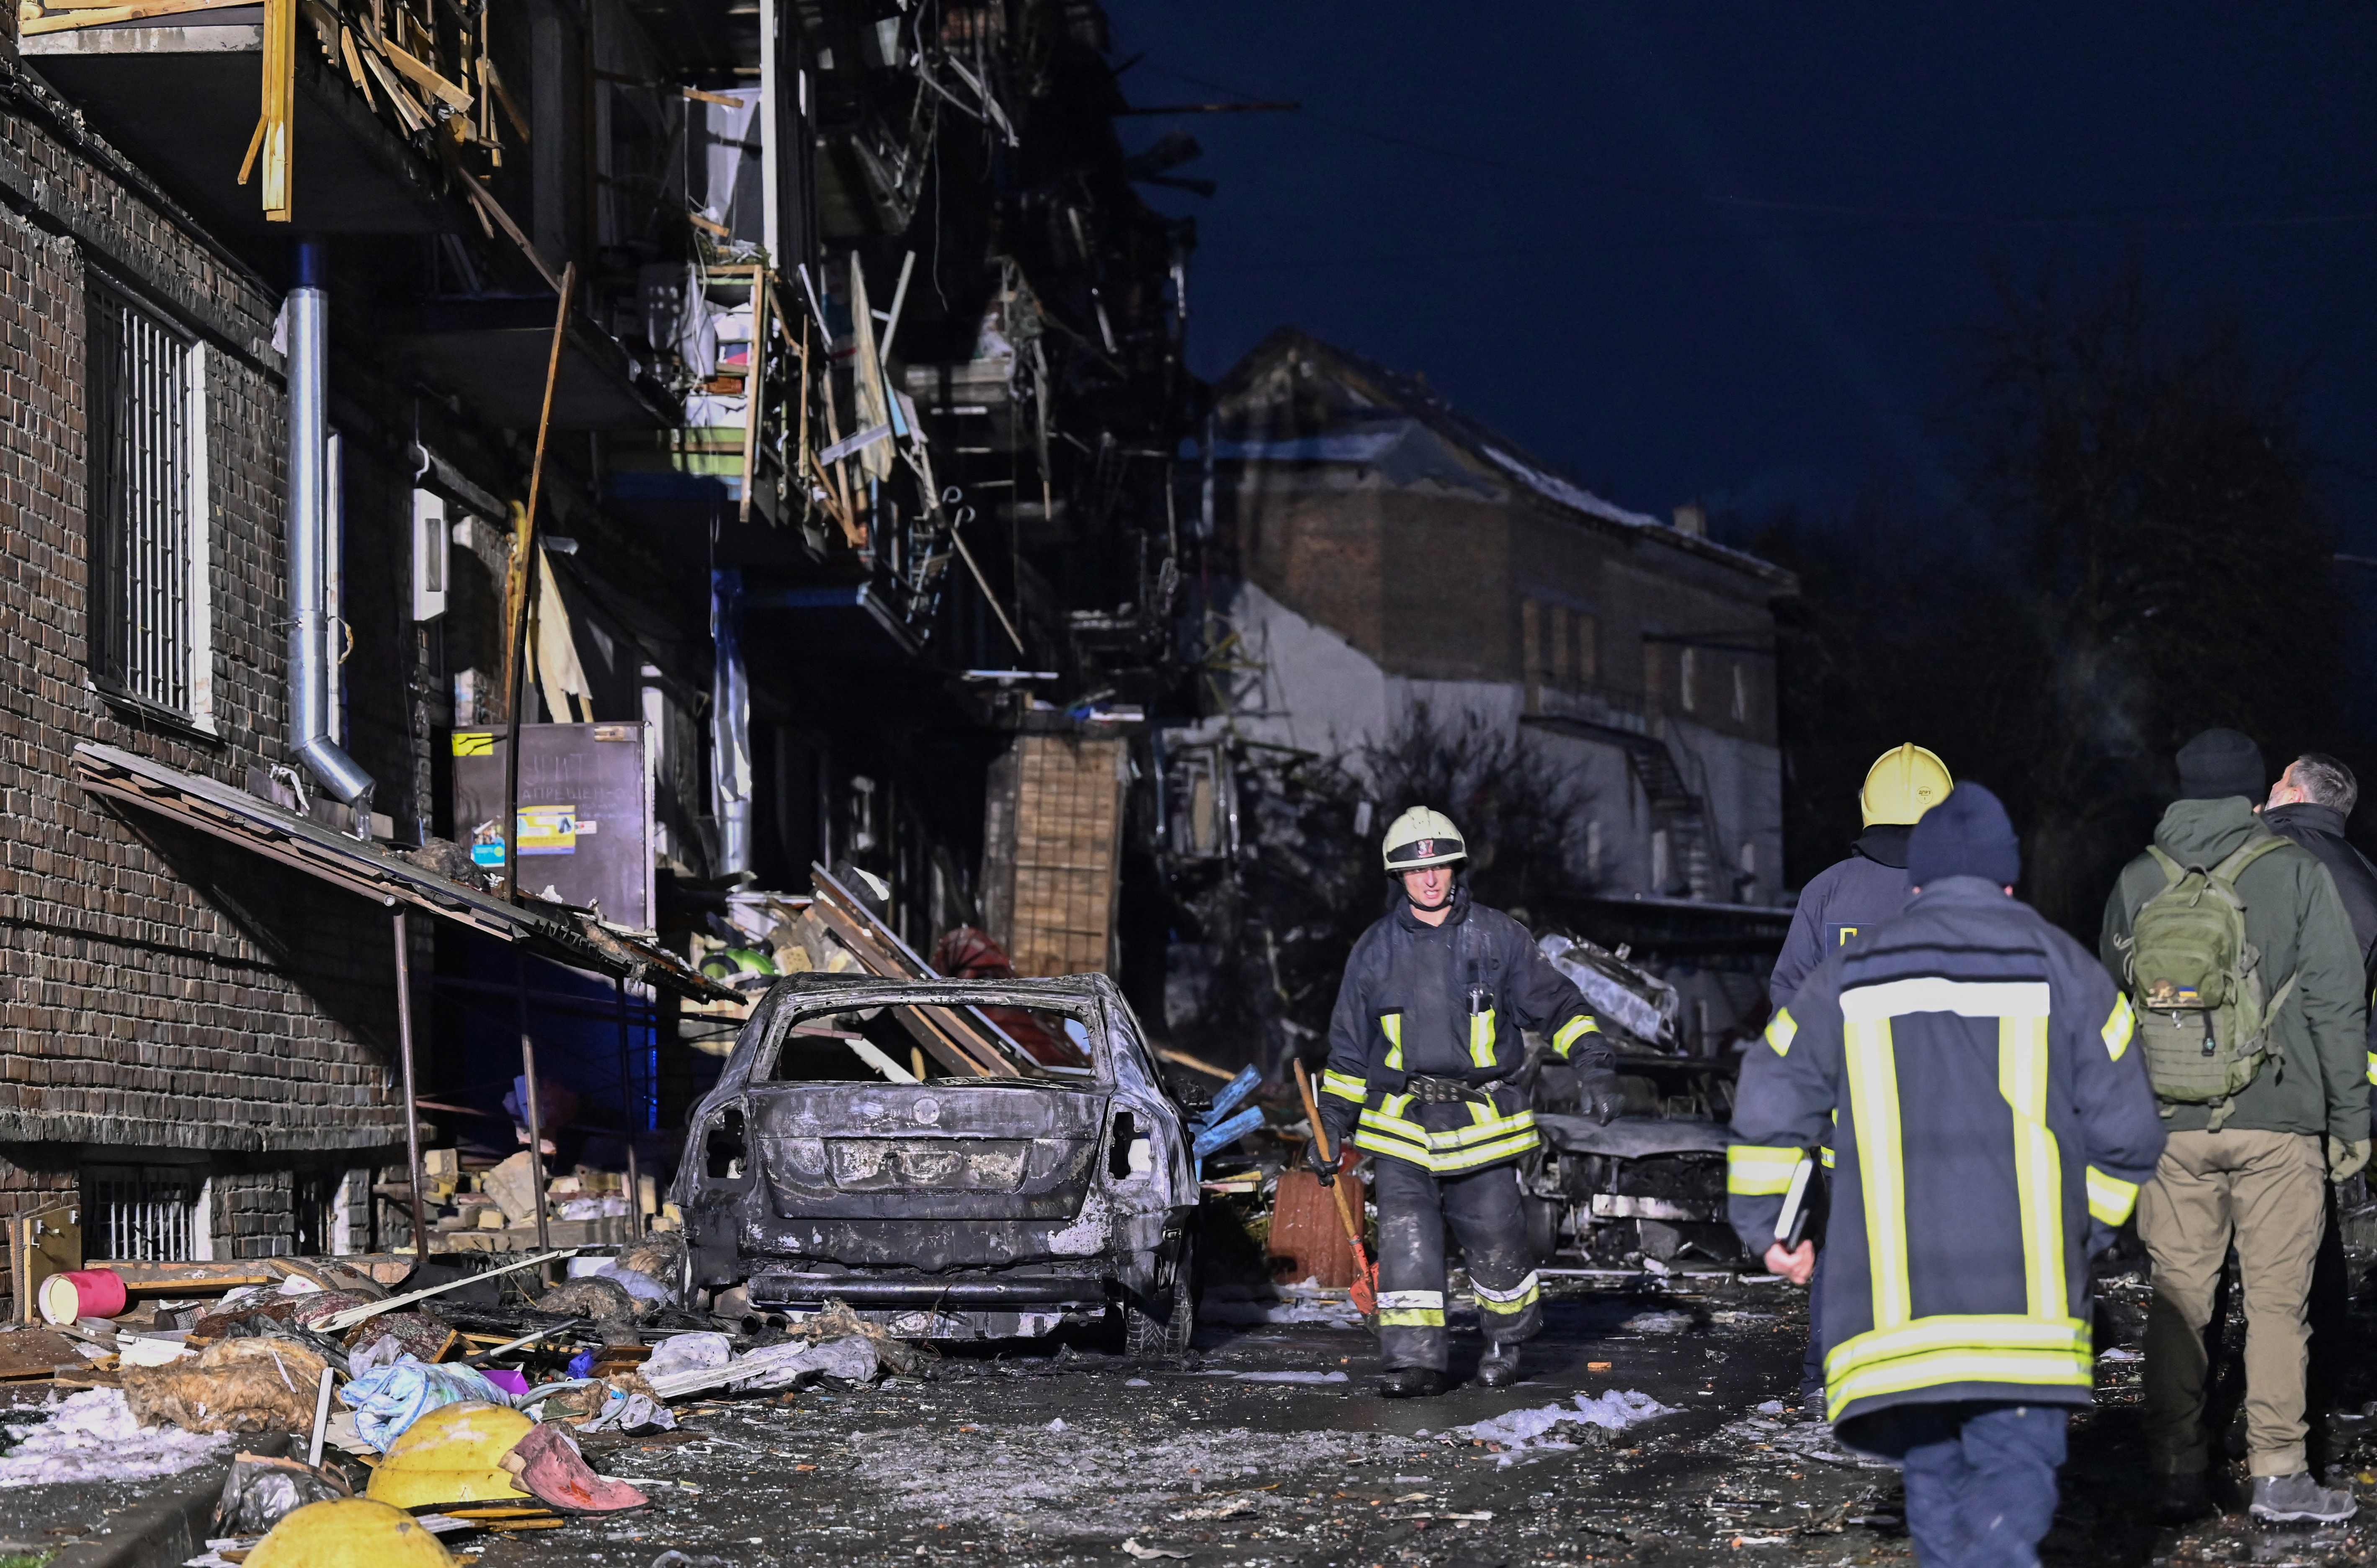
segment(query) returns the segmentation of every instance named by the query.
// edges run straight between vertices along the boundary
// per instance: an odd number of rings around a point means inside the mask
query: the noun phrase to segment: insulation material
[[[211,1344],[195,1359],[154,1368],[125,1368],[123,1372],[124,1394],[132,1413],[147,1425],[169,1422],[191,1431],[247,1433],[310,1430],[314,1418],[319,1384],[327,1366],[322,1357],[284,1338],[242,1337]]]
[[[0,1458],[0,1488],[76,1481],[145,1480],[180,1473],[219,1458],[232,1443],[230,1436],[202,1434],[173,1426],[144,1431],[122,1390],[100,1388],[76,1394],[46,1411],[46,1420],[5,1426],[14,1444]]]

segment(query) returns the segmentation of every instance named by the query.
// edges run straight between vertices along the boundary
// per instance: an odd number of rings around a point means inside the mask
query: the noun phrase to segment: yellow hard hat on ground
[[[345,1498],[309,1503],[281,1517],[245,1560],[250,1568],[451,1568],[455,1561],[436,1536],[399,1507],[364,1498]]]
[[[1934,753],[1907,742],[1881,754],[1869,768],[1859,797],[1863,826],[1912,825],[1953,790],[1954,783],[1946,766]]]
[[[423,1415],[396,1439],[366,1485],[367,1497],[405,1509],[473,1502],[527,1498],[528,1494],[500,1463],[535,1424],[519,1410],[490,1403],[464,1402],[440,1407]]]
[[[1388,827],[1382,845],[1384,868],[1392,873],[1466,859],[1465,846],[1457,828],[1445,814],[1425,806],[1415,806],[1399,814]]]

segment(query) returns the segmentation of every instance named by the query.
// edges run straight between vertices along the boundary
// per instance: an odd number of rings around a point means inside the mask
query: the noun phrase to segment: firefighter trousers
[[[1516,1169],[1509,1164],[1441,1176],[1401,1158],[1380,1156],[1373,1160],[1373,1191],[1379,1215],[1379,1324],[1384,1367],[1448,1369],[1446,1233],[1449,1226],[1464,1256],[1485,1335],[1489,1341],[1512,1344],[1534,1336],[1540,1327],[1539,1285],[1526,1237]]]

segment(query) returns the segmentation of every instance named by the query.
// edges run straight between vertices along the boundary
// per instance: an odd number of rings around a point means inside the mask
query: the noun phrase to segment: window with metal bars
[[[95,1258],[145,1262],[188,1262],[200,1255],[199,1241],[205,1231],[205,1217],[200,1213],[204,1182],[198,1170],[185,1166],[91,1164],[82,1167],[79,1184],[86,1254]]]
[[[90,658],[96,681],[112,693],[204,722],[210,707],[206,515],[207,511],[202,350],[189,335],[94,279],[88,291],[89,486],[91,560],[90,610]]]

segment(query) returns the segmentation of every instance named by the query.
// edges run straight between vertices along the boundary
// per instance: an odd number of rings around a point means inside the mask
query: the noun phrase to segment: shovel
[[[1349,1298],[1358,1312],[1368,1318],[1377,1313],[1377,1266],[1368,1257],[1363,1241],[1362,1228],[1352,1211],[1344,1184],[1333,1181],[1328,1183],[1335,1197],[1336,1207],[1357,1264],[1357,1276],[1349,1289]],[[1333,1167],[1338,1156],[1329,1146],[1325,1126],[1319,1111],[1308,1074],[1301,1061],[1295,1062],[1296,1076],[1316,1144],[1324,1161]]]

